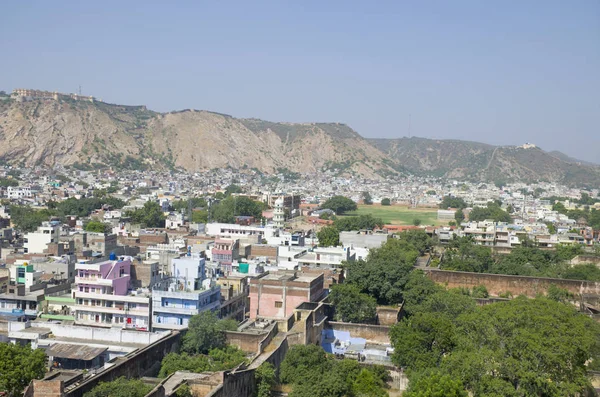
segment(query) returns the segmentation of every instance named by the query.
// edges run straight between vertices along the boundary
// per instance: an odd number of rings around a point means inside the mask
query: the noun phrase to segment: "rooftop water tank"
[[[109,256],[109,260],[113,261],[116,260],[116,254],[113,252],[111,252]]]

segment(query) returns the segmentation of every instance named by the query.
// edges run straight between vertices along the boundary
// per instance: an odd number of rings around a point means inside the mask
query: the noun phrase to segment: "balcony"
[[[96,285],[103,286],[108,286],[112,287],[113,285],[113,281],[115,280],[99,278],[95,278],[87,277],[89,278],[81,277],[75,277],[75,283],[78,284]]]
[[[149,316],[150,314],[149,308],[134,308],[130,309],[114,307],[97,306],[85,305],[80,305],[78,304],[73,307],[78,312],[89,312],[100,313],[119,314],[124,315],[126,314],[142,316]]]
[[[196,308],[185,308],[169,306],[153,306],[153,312],[160,313],[167,313],[187,315],[193,315],[197,314],[201,311],[212,310],[220,308],[220,302],[216,301],[200,307],[200,309]]]

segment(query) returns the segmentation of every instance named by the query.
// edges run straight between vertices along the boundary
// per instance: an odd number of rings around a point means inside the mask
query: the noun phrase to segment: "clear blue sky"
[[[412,115],[412,135],[433,138],[456,138],[499,144],[535,143],[547,150],[560,150],[577,158],[600,163],[600,0],[479,1],[271,1],[211,1],[184,2],[122,1],[51,1],[0,1],[0,88],[8,91],[18,87],[75,92],[80,84],[83,92],[113,103],[144,104],[155,110],[164,111],[189,108],[211,110],[241,117],[254,117],[276,121],[331,121],[347,123],[365,137],[400,137],[408,135],[408,117]]]

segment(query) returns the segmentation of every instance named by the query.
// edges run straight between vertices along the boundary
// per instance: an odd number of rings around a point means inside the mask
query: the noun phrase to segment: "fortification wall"
[[[449,271],[433,269],[428,269],[426,272],[430,279],[439,284],[444,285],[448,288],[454,288],[461,287],[472,288],[479,285],[485,286],[491,296],[497,296],[503,293],[510,292],[513,296],[524,295],[532,298],[540,294],[545,294],[550,285],[554,284],[556,286],[567,290],[574,294],[580,294],[600,295],[600,282],[532,277],[524,276],[501,275],[495,274]]]

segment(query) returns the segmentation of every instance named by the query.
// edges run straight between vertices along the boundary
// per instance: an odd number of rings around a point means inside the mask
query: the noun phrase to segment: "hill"
[[[59,164],[84,169],[109,166],[128,169],[165,168],[182,168],[191,172],[223,167],[248,167],[270,172],[285,169],[304,173],[332,169],[336,174],[370,177],[383,177],[405,171],[419,175],[494,181],[520,181],[531,182],[541,180],[580,186],[600,186],[600,167],[580,162],[558,152],[548,153],[536,147],[528,148],[510,146],[500,147],[474,142],[417,138],[383,139],[365,139],[347,125],[336,123],[278,123],[254,119],[241,119],[218,113],[194,110],[160,113],[149,110],[144,106],[127,106],[62,98],[20,102],[3,96],[0,100],[0,161],[14,165],[33,166],[37,165],[52,166]]]
[[[358,134],[346,125],[334,123],[314,123],[298,124],[274,123],[253,119],[237,119],[227,115],[204,111],[188,110],[166,113],[153,112],[142,106],[125,106],[61,99],[57,100],[35,100],[28,102],[0,101],[0,159],[8,163],[28,166],[61,164],[84,168],[107,166],[138,169],[152,167],[180,167],[190,171],[195,171],[230,166],[236,169],[245,166],[269,172],[284,168],[300,172],[312,172],[324,169],[334,169],[339,172],[370,177],[394,171],[385,162],[386,156],[370,145]]]
[[[434,175],[439,177],[460,178],[472,180],[483,180],[501,182],[521,181],[526,182],[546,181],[570,185],[595,187],[600,183],[600,167],[587,163],[579,162],[559,152],[549,153],[537,147],[511,146],[496,146],[475,142],[455,140],[438,140],[412,137],[396,139],[367,139],[371,144],[385,153],[395,162],[403,165],[409,172],[420,175]]]

